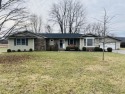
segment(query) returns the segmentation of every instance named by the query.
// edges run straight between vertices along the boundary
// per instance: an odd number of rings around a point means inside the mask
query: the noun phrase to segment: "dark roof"
[[[42,35],[46,38],[79,38],[83,35],[81,34],[71,34],[65,33],[67,34],[57,33],[39,33]]]
[[[99,37],[97,35],[90,33],[86,33],[88,34],[82,34],[82,37]]]
[[[125,42],[125,37],[115,37],[120,40],[122,41],[120,42]]]
[[[106,36],[113,39],[114,39],[118,41],[121,41],[119,38],[110,36]]]
[[[110,38],[118,41],[122,41],[121,40],[115,37],[110,36],[106,36],[105,38]],[[101,39],[103,39],[103,37],[98,37]]]
[[[41,37],[48,38],[58,38],[56,39],[63,38],[76,38],[89,37],[97,37],[99,36],[90,33],[86,34],[70,33],[72,34],[66,33],[65,34],[59,33],[35,33],[28,31],[22,31],[24,32],[18,32],[14,33],[8,37],[11,38],[17,38],[15,37],[21,38],[25,38],[23,37],[30,38],[37,38]],[[122,38],[122,41],[125,41],[125,37],[123,38],[119,37],[115,38],[117,37],[106,36],[108,37],[116,40],[121,41]]]
[[[43,37],[40,35],[36,35],[38,34],[28,31],[22,31],[24,32],[19,32],[13,33],[13,34],[9,36],[9,38],[13,38],[18,37],[23,38],[21,37],[25,38],[24,37],[28,38],[32,38]]]
[[[1,39],[0,42],[0,44],[8,44],[8,40],[5,39]]]

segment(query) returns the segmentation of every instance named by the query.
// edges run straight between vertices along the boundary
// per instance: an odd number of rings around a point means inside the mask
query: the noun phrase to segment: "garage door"
[[[112,49],[116,49],[116,44],[114,43],[106,43],[105,45],[105,49],[108,49],[106,48],[111,47]],[[100,43],[100,48],[103,48],[103,43]]]

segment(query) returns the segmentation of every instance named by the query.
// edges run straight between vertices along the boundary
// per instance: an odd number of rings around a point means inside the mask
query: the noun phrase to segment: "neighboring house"
[[[4,48],[8,47],[8,40],[6,39],[0,39],[0,48],[3,47],[1,48],[6,47]]]
[[[40,51],[41,50],[54,50],[56,48],[59,50],[65,50],[67,46],[71,46],[74,45],[78,47],[81,51],[83,47],[91,48],[98,47],[104,48],[102,47],[103,43],[103,39],[101,37],[91,34],[69,34],[53,33],[34,33],[27,31],[23,31],[25,32],[21,32],[15,33],[13,34],[8,37],[8,49],[14,50],[18,50],[18,49],[22,50],[22,51],[31,49]],[[114,49],[119,49],[120,47],[120,40],[117,39],[109,36],[108,35],[105,39],[106,41],[105,48],[110,47],[112,47]]]
[[[121,40],[121,42],[120,47],[125,48],[125,37],[115,37],[120,40]]]
[[[0,44],[8,44],[8,41],[5,39],[0,39]]]

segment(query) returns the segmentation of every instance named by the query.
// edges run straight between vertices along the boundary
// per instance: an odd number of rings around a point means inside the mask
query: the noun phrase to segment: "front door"
[[[60,48],[63,49],[63,40],[61,39],[59,43]]]

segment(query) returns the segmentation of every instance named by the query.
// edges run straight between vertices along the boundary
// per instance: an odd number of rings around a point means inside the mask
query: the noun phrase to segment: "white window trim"
[[[26,45],[26,38],[18,38],[17,37],[16,41],[16,45],[21,45],[23,45],[21,46]],[[25,39],[25,44],[22,44],[22,39]],[[18,39],[20,40],[20,44],[18,44],[18,40],[17,42]]]
[[[86,45],[83,46],[86,47],[95,47],[95,38],[93,37],[88,37],[83,39],[86,39]],[[90,46],[87,45],[88,39],[92,39],[93,44],[94,45]]]
[[[72,38],[70,39],[69,39],[69,46],[70,45],[74,45],[75,43],[74,44],[74,39]],[[73,44],[71,44],[71,41],[70,40],[72,40],[73,40]]]

